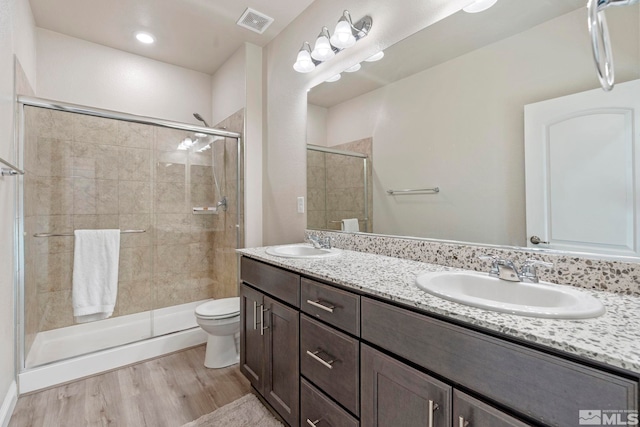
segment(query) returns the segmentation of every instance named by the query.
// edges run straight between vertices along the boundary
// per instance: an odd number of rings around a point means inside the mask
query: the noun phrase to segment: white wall
[[[328,125],[327,120],[329,109],[315,105],[308,104],[307,117],[307,123],[306,140],[308,144],[318,145],[323,146],[327,146],[327,129]],[[346,143],[350,141],[342,141]]]
[[[244,139],[245,147],[245,207],[244,211],[245,219],[245,247],[263,246],[263,188],[262,184],[263,168],[264,125],[263,121],[264,113],[263,61],[263,48],[247,43],[245,47],[245,70],[246,88],[245,121]]]
[[[266,120],[267,145],[264,153],[265,169],[263,174],[264,184],[264,244],[272,244],[302,241],[307,220],[304,214],[298,214],[296,208],[296,197],[306,195],[306,92],[308,88],[338,73],[348,66],[360,61],[469,4],[469,0],[404,0],[401,8],[394,2],[386,0],[372,0],[365,2],[354,0],[316,0],[267,46],[266,57],[267,61],[266,78],[267,91]],[[313,41],[323,25],[334,26],[344,9],[348,9],[355,21],[368,13],[372,16],[374,23],[372,32],[352,48],[341,53],[309,74],[301,74],[294,71],[292,65],[303,41]]]
[[[38,97],[122,112],[195,124],[200,124],[193,116],[194,111],[206,118],[211,116],[211,76],[206,74],[132,54],[39,28],[37,32],[38,80]]]
[[[35,27],[28,0],[0,0],[0,157],[12,162],[16,161],[14,146],[14,53],[21,62],[26,75],[31,79],[31,84],[35,87],[35,52],[34,37]],[[16,325],[14,315],[14,267],[13,240],[15,200],[14,192],[16,177],[0,177],[0,242],[4,242],[0,247],[0,425],[6,425],[15,400],[15,362],[14,358]]]
[[[211,78],[212,84],[212,112],[210,124],[212,126],[222,121],[239,110],[245,107],[246,95],[245,81],[246,61],[246,46],[243,45],[219,68]]]
[[[487,243],[526,246],[524,170],[524,105],[594,88],[598,85],[592,61],[583,8],[529,30],[331,108],[327,116],[329,146],[373,136],[374,232]],[[617,82],[640,77],[640,39],[636,14],[619,9],[607,14],[615,49]],[[384,192],[390,188],[416,188],[438,186],[443,190],[438,196],[390,197]]]

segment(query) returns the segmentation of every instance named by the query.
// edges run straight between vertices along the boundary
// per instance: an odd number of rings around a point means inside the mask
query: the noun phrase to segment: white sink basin
[[[597,317],[605,313],[605,309],[600,301],[587,293],[571,287],[544,282],[535,284],[507,281],[492,277],[487,274],[467,272],[436,272],[434,273],[425,273],[417,277],[416,283],[419,288],[429,293],[442,298],[464,304],[489,310],[525,316],[545,318],[570,319],[583,319]]]
[[[343,252],[338,248],[324,249],[315,248],[310,244],[293,244],[278,246],[274,246],[267,248],[266,253],[273,256],[289,258],[304,258],[309,259],[333,257],[339,255]]]

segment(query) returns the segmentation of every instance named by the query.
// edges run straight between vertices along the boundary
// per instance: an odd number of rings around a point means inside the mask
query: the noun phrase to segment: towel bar
[[[424,192],[433,193],[439,193],[440,191],[439,187],[433,187],[435,188],[413,189],[391,190],[387,190],[388,195],[401,194],[409,194],[426,193]]]
[[[37,233],[32,236],[37,237],[65,237],[69,236],[73,237],[75,235],[72,233],[62,233],[58,234],[54,233]],[[145,230],[123,230],[122,229],[121,234],[138,233],[143,233],[147,231]]]
[[[24,175],[25,172],[12,164],[1,158],[0,159],[0,163],[1,163],[8,167],[9,168],[1,168],[0,171],[0,175],[3,176],[7,176]]]

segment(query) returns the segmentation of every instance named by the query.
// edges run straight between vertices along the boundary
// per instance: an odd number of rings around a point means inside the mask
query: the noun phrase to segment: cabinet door
[[[481,427],[485,426],[498,427],[526,427],[530,425],[520,421],[517,419],[458,390],[454,390],[453,395],[453,418],[455,427]]]
[[[264,328],[266,363],[264,397],[290,426],[297,426],[299,422],[299,313],[294,309],[288,307],[270,298],[265,296]]]
[[[421,372],[406,365],[363,344],[361,350],[361,426],[384,427],[447,426],[451,425],[451,399],[452,391],[451,387]]]
[[[260,322],[264,301],[264,297],[261,293],[242,283],[240,290],[241,312],[240,339],[241,337],[240,352],[240,363],[241,371],[249,380],[255,389],[263,394],[265,357],[264,356],[264,339],[261,330],[262,326]]]

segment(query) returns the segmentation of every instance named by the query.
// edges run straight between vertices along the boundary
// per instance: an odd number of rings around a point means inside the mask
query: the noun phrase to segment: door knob
[[[546,241],[542,241],[539,236],[533,236],[530,238],[530,242],[533,244],[548,244],[550,243]]]

